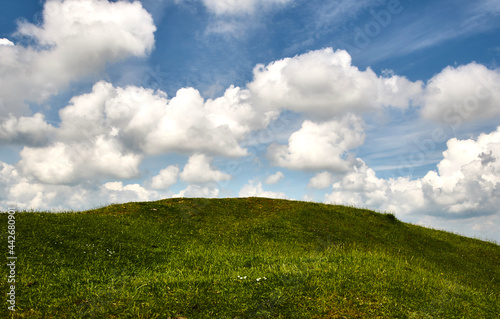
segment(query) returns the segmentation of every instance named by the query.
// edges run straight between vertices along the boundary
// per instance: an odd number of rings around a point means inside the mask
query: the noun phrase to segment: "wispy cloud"
[[[346,28],[346,22],[357,19],[359,15],[378,5],[378,0],[362,0],[358,1],[352,0],[335,0],[333,1],[306,1],[307,5],[301,6],[297,6],[296,10],[301,10],[306,17],[301,21],[303,30],[302,34],[294,34],[294,37],[290,39],[289,43],[292,43],[283,51],[287,55],[292,55],[314,46],[318,41],[324,41],[325,37],[333,37],[337,38],[339,34],[344,33]]]
[[[373,63],[396,56],[401,56],[439,45],[448,41],[459,38],[464,38],[489,31],[500,27],[500,2],[489,0],[482,0],[473,2],[465,2],[458,6],[450,1],[434,2],[413,12],[407,7],[401,15],[402,19],[394,19],[391,25],[374,40],[371,46],[358,53],[368,63]]]

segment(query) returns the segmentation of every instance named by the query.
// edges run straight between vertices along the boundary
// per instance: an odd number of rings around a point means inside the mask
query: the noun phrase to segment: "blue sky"
[[[92,0],[28,1],[0,1],[0,204],[25,209],[87,209],[108,203],[149,200],[179,196],[226,197],[262,196],[351,205],[395,213],[402,220],[500,242],[500,127],[500,4],[493,0],[470,1],[350,0],[327,1],[279,0],[145,0],[140,2]]]

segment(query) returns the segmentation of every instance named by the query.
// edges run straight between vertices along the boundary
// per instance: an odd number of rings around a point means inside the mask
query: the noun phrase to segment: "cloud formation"
[[[177,166],[171,165],[166,168],[161,170],[158,175],[157,175],[152,178],[151,187],[154,189],[167,189],[171,186],[173,185],[177,182],[180,170]]]
[[[180,177],[183,181],[194,184],[199,184],[211,182],[227,181],[231,179],[230,175],[222,172],[215,169],[211,166],[211,161],[212,159],[203,154],[195,154],[190,157],[181,174],[180,173]]]
[[[15,166],[0,162],[0,200],[5,207],[15,207],[18,209],[32,209],[59,210],[66,211],[70,209],[76,209],[89,208],[89,205],[104,205],[110,202],[106,194],[88,185],[62,185],[46,184],[40,183],[23,175]]]
[[[144,156],[132,153],[126,150],[117,140],[101,136],[97,136],[92,144],[88,142],[66,143],[58,142],[47,147],[39,148],[25,147],[20,153],[22,159],[19,161],[18,166],[23,173],[34,178],[41,183],[50,184],[71,184],[109,177],[126,179],[139,176],[138,166]]]
[[[199,186],[201,185],[189,185],[186,189],[182,190],[177,194],[176,194],[171,197],[181,197],[194,198],[198,197],[207,198],[217,198],[219,195],[219,189],[213,185],[209,184],[210,185]]]
[[[14,44],[13,42],[8,39],[4,38],[0,38],[0,46],[13,46]]]
[[[25,22],[21,22],[15,35],[22,39],[28,39],[29,46],[14,45],[9,41],[2,40],[4,45],[0,45],[0,97],[0,117],[6,116],[10,113],[17,115],[29,115],[29,110],[23,101],[41,102],[65,87],[71,82],[103,70],[107,63],[113,63],[131,56],[144,56],[150,52],[154,45],[154,33],[156,29],[150,14],[142,8],[140,2],[111,2],[99,0],[49,0],[44,4],[43,22],[40,26]]]
[[[42,183],[53,184],[70,184],[102,178],[130,178],[138,176],[140,163],[145,155],[165,154],[170,152],[193,153],[206,153],[231,157],[245,156],[248,152],[238,144],[248,133],[257,128],[265,128],[278,112],[258,113],[246,102],[248,93],[238,88],[230,87],[223,96],[213,100],[204,100],[196,89],[185,88],[178,91],[175,97],[169,100],[164,92],[151,90],[133,86],[122,88],[115,88],[109,83],[102,81],[95,84],[91,92],[72,98],[69,105],[59,111],[61,122],[57,128],[46,123],[41,113],[30,117],[16,118],[12,116],[0,124],[0,139],[7,143],[23,142],[25,146],[21,152],[21,160],[18,164],[20,171]],[[197,155],[192,157],[181,175],[182,179],[189,182],[217,181],[228,180],[228,175],[209,169],[208,157]],[[168,185],[162,176],[155,178],[154,186]]]
[[[254,181],[250,180],[247,184],[242,187],[238,193],[239,197],[263,197],[272,198],[287,199],[287,196],[282,192],[265,191],[263,190],[262,183],[260,182],[256,185],[254,185]]]
[[[385,77],[378,76],[370,69],[362,71],[351,64],[351,56],[345,51],[328,48],[322,50],[312,51],[301,55],[272,62],[266,66],[258,64],[254,69],[254,80],[247,85],[257,106],[268,109],[277,108],[282,108],[312,116],[318,119],[330,118],[350,112],[359,113],[379,109],[384,106],[407,108],[412,100],[417,100],[422,92],[422,81],[412,82],[403,77],[392,75]]]
[[[275,184],[279,182],[279,181],[285,177],[285,175],[280,171],[279,171],[274,174],[269,176],[265,179],[265,183],[271,185],[271,184]]]
[[[130,202],[159,200],[163,198],[161,194],[155,191],[149,190],[145,188],[138,184],[130,184],[124,186],[122,182],[110,182],[101,186],[100,190],[103,195],[111,201],[106,204],[117,203]]]
[[[500,114],[500,69],[491,70],[480,64],[473,63],[456,67],[447,67],[428,81],[423,101],[423,105],[421,113],[424,118],[448,123],[452,125],[456,125],[465,121],[491,118]]]
[[[134,201],[151,201],[173,196],[171,192],[162,192],[136,184],[124,185],[122,181],[104,183],[104,184],[94,181],[72,185],[52,184],[42,183],[21,173],[15,166],[0,162],[0,202],[6,207],[15,207],[18,209],[28,209],[58,211],[89,209],[113,203],[118,203]]]
[[[9,117],[0,122],[0,144],[15,144],[33,146],[37,145],[40,146],[47,144],[51,136],[55,133],[56,129],[45,121],[44,115],[40,113],[37,113],[30,117],[15,117],[11,113]]]
[[[322,123],[317,123],[307,120],[303,122],[301,129],[291,135],[288,141],[288,145],[271,144],[268,149],[268,155],[274,165],[296,170],[327,170],[333,172],[346,172],[351,169],[354,159],[348,152],[353,149],[363,144],[365,135],[363,128],[363,121],[358,117],[352,114],[348,114],[339,120],[334,120]]]
[[[312,178],[310,180],[308,186],[309,188],[318,189],[323,189],[328,187],[331,186],[334,180],[333,176],[329,172],[325,171],[322,172],[317,174]]]
[[[495,131],[488,134],[481,134],[477,139],[459,140],[455,138],[451,139],[447,142],[447,148],[443,153],[443,158],[437,166],[437,171],[430,171],[423,177],[412,181],[407,177],[386,180],[377,178],[375,172],[359,159],[353,171],[346,175],[338,182],[333,184],[334,192],[326,196],[326,202],[355,205],[390,211],[403,215],[408,214],[419,214],[451,219],[456,218],[466,218],[497,215],[500,202],[500,127]]]

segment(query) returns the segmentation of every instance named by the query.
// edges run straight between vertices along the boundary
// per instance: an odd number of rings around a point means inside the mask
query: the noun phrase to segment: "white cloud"
[[[95,181],[91,181],[74,185],[66,185],[44,184],[23,175],[15,166],[0,162],[0,205],[4,207],[15,207],[18,209],[27,209],[61,211],[88,209],[112,203],[136,201],[145,201],[158,200],[167,197],[169,197],[170,193],[161,193],[157,191],[148,189],[137,184],[125,185],[121,182],[114,182],[106,183],[102,185]]]
[[[242,92],[237,88],[231,88],[227,90],[225,95],[215,100],[209,100],[205,102],[198,91],[192,88],[186,88],[178,91],[175,97],[169,101],[164,100],[157,103],[154,114],[138,118],[141,113],[148,113],[154,111],[140,103],[135,103],[125,112],[117,112],[117,121],[131,121],[129,126],[125,129],[124,133],[129,141],[142,140],[143,144],[138,147],[151,154],[157,154],[169,151],[190,152],[201,152],[234,157],[247,155],[246,151],[237,143],[243,139],[245,134],[257,127],[266,126],[272,117],[262,117],[256,113],[243,101]],[[128,96],[124,95],[117,99],[116,108],[120,108],[131,103]],[[131,88],[127,91],[142,91],[141,95],[145,95],[150,98],[152,92],[147,93],[144,89]],[[123,114],[127,115],[130,119],[123,118]],[[147,121],[153,121],[153,124],[148,124]]]
[[[364,138],[363,123],[361,119],[354,115],[348,114],[341,119],[322,123],[317,123],[306,120],[302,125],[301,129],[290,136],[288,145],[279,145],[273,144],[268,147],[268,154],[274,165],[297,170],[326,170],[334,172],[346,172],[350,170],[354,159],[348,155],[348,151],[363,144]]]
[[[248,184],[244,185],[239,192],[239,197],[257,197],[276,198],[285,199],[288,197],[282,192],[264,191],[262,187],[262,183],[259,182],[257,185],[254,185],[254,181],[250,180]]]
[[[46,209],[57,210],[80,209],[88,205],[92,205],[100,195],[95,192],[89,196],[90,191],[79,185],[75,186],[57,185],[45,185],[29,179],[25,177],[17,170],[15,166],[0,162],[0,205],[4,207],[15,207],[18,209]]]
[[[272,6],[281,5],[285,5],[293,0],[203,0],[204,5],[206,6],[209,11],[217,15],[237,15],[252,14],[258,9],[263,10],[271,8]]]
[[[202,183],[225,181],[230,180],[231,176],[228,174],[219,171],[211,167],[210,162],[211,164],[212,159],[203,154],[195,154],[190,157],[181,174],[180,173],[180,178],[184,181],[195,184]]]
[[[179,174],[180,169],[176,166],[172,165],[166,168],[161,170],[158,175],[154,176],[152,179],[151,187],[155,189],[166,189],[175,184],[177,181]]]
[[[280,171],[279,171],[274,174],[267,177],[265,181],[266,184],[275,184],[279,182],[279,181],[285,177],[283,173]]]
[[[490,118],[500,114],[500,69],[490,70],[481,64],[471,63],[470,64],[457,67],[447,67],[429,81],[426,88],[423,106],[421,111],[424,118],[445,122],[451,125],[459,125],[465,121]]]
[[[36,178],[39,182],[50,184],[69,184],[91,180],[104,177],[127,178],[135,177],[139,174],[138,167],[142,159],[142,155],[134,154],[129,152],[116,140],[101,136],[97,136],[93,144],[89,142],[71,143],[73,144],[58,142],[50,146],[39,148],[25,147],[20,154],[22,159],[19,161],[18,166],[23,173]]]
[[[181,191],[177,194],[173,195],[173,197],[183,197],[192,198],[196,197],[211,198],[217,198],[219,194],[219,189],[211,185],[200,186],[198,185],[189,185],[187,188]]]
[[[137,87],[115,88],[109,83],[101,81],[95,84],[91,92],[72,98],[69,105],[59,111],[61,122],[57,128],[47,124],[41,114],[37,114],[32,117],[10,117],[0,123],[0,140],[9,143],[23,143],[25,146],[21,153],[19,167],[23,173],[36,178],[40,182],[52,184],[70,184],[101,177],[122,178],[130,178],[138,175],[138,167],[144,155],[174,152],[191,153],[206,153],[234,157],[247,155],[247,151],[238,144],[253,130],[266,127],[279,113],[275,111],[267,112],[257,112],[249,104],[248,92],[231,86],[222,97],[205,101],[196,89],[186,88],[179,90],[174,98],[168,99],[165,93]],[[182,176],[188,181],[220,181],[229,179],[229,175],[214,171],[205,171],[195,179],[194,163],[190,163]],[[207,167],[200,164],[197,174]]]
[[[257,109],[253,104],[251,93],[247,90],[243,90],[238,87],[231,86],[225,91],[224,95],[214,100],[210,99],[206,101],[205,109],[207,113],[206,117],[211,120],[214,126],[227,126],[231,132],[237,136],[242,136],[253,130],[266,128],[270,123],[278,117],[280,112],[276,110],[264,109]]]
[[[18,172],[14,166],[0,161],[0,200],[4,200],[8,198],[8,195],[10,191],[10,187],[19,181],[20,177]]]
[[[162,194],[147,189],[138,184],[130,184],[124,186],[122,182],[110,182],[102,185],[101,190],[102,194],[110,201],[108,204],[115,203],[119,203],[139,201],[146,201],[159,200],[163,198]]]
[[[51,135],[55,133],[56,129],[45,121],[44,115],[40,113],[37,113],[31,117],[21,117],[17,118],[11,114],[10,116],[0,121],[0,142],[8,144],[33,145],[45,145],[49,140]]]
[[[5,46],[12,46],[15,44],[12,42],[8,39],[4,38],[0,38],[0,46],[4,45]]]
[[[361,72],[357,67],[351,65],[351,58],[347,51],[327,49],[314,51],[291,58],[275,61],[266,66],[262,65],[257,65],[254,70],[254,80],[248,84],[256,105],[266,109],[283,108],[318,118],[332,117],[349,112],[361,112],[378,109],[383,106],[390,106],[404,108],[408,106],[411,100],[418,99],[422,91],[422,82],[412,82],[403,77],[392,75],[388,77],[379,77],[370,69]]]
[[[67,0],[63,1],[49,0],[44,5],[43,24],[39,26],[26,22],[21,22],[15,35],[33,40],[34,46],[10,45],[0,45],[0,97],[0,117],[12,113],[16,115],[29,113],[29,108],[22,102],[27,100],[37,102],[41,102],[71,82],[103,70],[107,63],[113,63],[130,56],[145,56],[154,46],[154,33],[156,29],[149,13],[143,9],[139,1],[131,3],[126,1],[112,2],[97,0]]]
[[[309,188],[319,189],[323,189],[329,187],[333,182],[333,177],[329,172],[325,171],[315,175],[314,177],[310,179],[310,181],[308,185]]]
[[[75,186],[59,185],[47,185],[39,183],[23,178],[16,184],[11,184],[9,188],[8,199],[2,202],[3,205],[15,207],[19,209],[26,209],[58,211],[67,211],[73,209],[82,209],[82,207],[88,207],[110,203],[106,200],[98,201],[101,197],[101,193],[92,192],[79,185]]]
[[[439,172],[430,172],[422,178],[424,192],[431,204],[440,207],[444,207],[444,211],[453,215],[482,214],[493,214],[498,212],[497,208],[500,203],[500,154],[500,126],[496,131],[489,134],[482,134],[475,140],[462,140],[452,139],[447,142],[447,149],[443,154],[444,158],[437,166]]]
[[[391,211],[401,215],[410,214],[421,216],[426,215],[436,216],[440,218],[451,219],[498,215],[498,208],[500,201],[500,126],[496,131],[489,134],[482,134],[475,140],[462,140],[452,139],[447,142],[447,149],[443,154],[443,158],[437,166],[438,170],[429,172],[422,178],[413,181],[407,178],[390,179],[386,180],[377,178],[374,171],[360,161],[353,171],[345,176],[338,182],[333,185],[334,192],[326,196],[326,202],[364,206],[380,210]]]
[[[347,174],[338,182],[333,184],[333,192],[325,197],[327,203],[350,205],[361,207],[366,207],[382,211],[390,211],[400,215],[410,214],[422,208],[424,204],[424,200],[420,181],[412,181],[407,178],[402,178],[385,180],[377,178],[375,172],[358,158],[357,163],[353,168],[353,171]]]

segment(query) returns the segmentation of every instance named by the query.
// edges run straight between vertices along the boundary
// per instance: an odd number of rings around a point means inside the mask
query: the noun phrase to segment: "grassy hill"
[[[171,199],[154,202],[121,204],[84,212],[58,214],[52,213],[16,213],[16,312],[8,311],[6,301],[0,309],[0,317],[7,318],[241,318],[500,318],[500,246],[494,244],[400,222],[394,216],[341,206],[258,198],[233,199]],[[7,251],[7,214],[0,214],[1,234]],[[2,279],[0,289],[5,299],[10,284]],[[6,275],[9,268],[5,266],[1,269]]]

